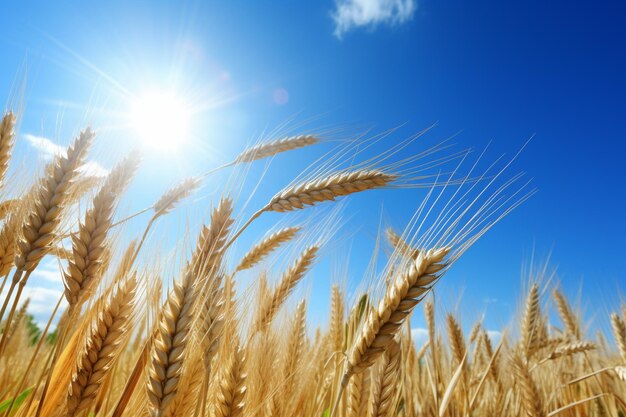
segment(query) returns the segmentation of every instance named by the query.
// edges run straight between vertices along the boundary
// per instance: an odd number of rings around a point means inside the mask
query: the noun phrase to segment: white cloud
[[[57,284],[62,284],[62,277],[57,258],[45,258],[32,273],[32,278],[40,278],[46,281]]]
[[[20,306],[28,297],[30,301],[27,312],[34,315],[38,321],[47,320],[53,311],[53,310],[63,293],[60,289],[53,289],[36,286],[26,286],[20,298]],[[59,311],[63,311],[63,310],[67,304],[64,299],[60,307]],[[5,292],[1,295],[3,299],[6,292],[5,288]]]
[[[55,156],[60,155],[64,153],[64,148],[61,146],[51,141],[50,139],[29,134],[24,134],[24,137],[29,144],[40,152],[41,155],[46,159],[51,159]]]
[[[489,330],[488,329],[487,334],[491,340],[492,344],[496,344],[495,345],[499,344],[502,336],[502,334],[500,331],[494,330]]]
[[[53,142],[47,138],[24,133],[24,138],[31,146],[37,150],[44,159],[49,160],[58,155],[63,155],[65,152],[65,148]],[[90,176],[103,177],[108,175],[109,171],[98,163],[94,161],[87,161],[79,170],[84,174]]]
[[[352,29],[359,27],[367,27],[371,28],[381,24],[394,25],[404,23],[411,19],[417,8],[417,4],[416,0],[335,0],[336,7],[332,14],[332,17],[335,23],[335,29],[334,33],[339,39],[345,33]]]
[[[411,329],[411,336],[413,340],[414,343],[418,348],[422,346],[427,342],[429,337],[428,332],[428,330],[424,328],[415,328]]]

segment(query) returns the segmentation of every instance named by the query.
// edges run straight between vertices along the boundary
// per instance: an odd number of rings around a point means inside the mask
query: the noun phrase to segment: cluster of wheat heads
[[[626,326],[622,315],[611,316],[619,354],[600,338],[588,340],[579,316],[561,292],[555,291],[554,302],[563,323],[551,325],[542,302],[540,286],[531,287],[515,340],[505,332],[497,346],[479,322],[466,340],[460,319],[448,314],[444,333],[437,325],[434,303],[424,300],[453,263],[484,233],[528,197],[520,175],[506,176],[504,168],[475,173],[476,164],[461,174],[466,153],[440,155],[448,149],[446,144],[391,162],[412,140],[398,143],[372,159],[354,162],[375,141],[348,141],[317,162],[248,217],[236,214],[240,196],[227,186],[198,231],[190,254],[176,264],[173,280],[163,286],[161,255],[142,249],[152,229],[200,186],[207,174],[180,182],[142,213],[150,212],[142,234],[124,243],[116,229],[145,219],[138,215],[117,219],[119,201],[139,165],[138,156],[130,155],[113,168],[104,180],[89,179],[81,168],[97,135],[87,128],[43,170],[40,178],[22,192],[7,192],[7,171],[14,142],[16,117],[7,112],[0,123],[0,268],[2,272],[0,354],[0,416],[337,416],[484,416],[615,415],[625,407]],[[335,212],[320,222],[289,224],[289,214],[369,190],[423,185],[422,200],[402,235],[388,230],[388,244],[381,244],[372,258],[385,255],[384,268],[370,267],[361,295],[352,297],[344,286],[332,285],[328,325],[312,329],[306,318],[311,299],[295,299],[303,278],[321,256],[336,224]],[[45,328],[34,326],[24,294],[31,276],[44,257],[57,257],[65,287]],[[243,169],[259,160],[320,142],[318,136],[307,134],[258,143],[218,169]],[[272,212],[282,220],[246,252],[237,254],[235,242],[257,217]],[[411,337],[410,316],[422,302],[428,327],[428,341],[419,347]],[[274,277],[272,264],[288,257],[290,264]]]

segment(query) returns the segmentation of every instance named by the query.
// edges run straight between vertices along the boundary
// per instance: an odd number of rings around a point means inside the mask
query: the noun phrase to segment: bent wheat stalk
[[[371,189],[386,187],[399,177],[379,170],[372,169],[368,170],[347,171],[341,172],[288,187],[274,196],[267,205],[252,215],[248,221],[238,230],[228,243],[227,247],[231,245],[250,224],[264,212],[283,212],[292,211],[328,201],[333,201],[339,197]]]

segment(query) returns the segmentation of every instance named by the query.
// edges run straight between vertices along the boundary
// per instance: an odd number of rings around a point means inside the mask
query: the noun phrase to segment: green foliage
[[[27,397],[33,390],[33,388],[27,388],[15,398],[15,400],[13,404],[12,411],[16,411],[24,401]],[[1,403],[0,404],[0,413],[4,413],[9,407],[13,399],[8,399]]]
[[[50,345],[54,345],[56,343],[58,336],[58,328],[52,332],[48,333],[46,337],[46,343]]]
[[[36,344],[41,336],[41,331],[37,325],[34,318],[33,314],[26,314],[24,318],[27,329],[27,332],[30,344],[32,345]]]

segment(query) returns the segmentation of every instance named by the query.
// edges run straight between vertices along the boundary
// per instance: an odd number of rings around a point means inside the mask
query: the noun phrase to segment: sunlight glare
[[[142,142],[153,149],[169,151],[179,149],[186,140],[189,133],[189,128],[191,113],[185,102],[174,94],[166,92],[156,92],[143,95],[134,102],[131,111],[131,123]]]

